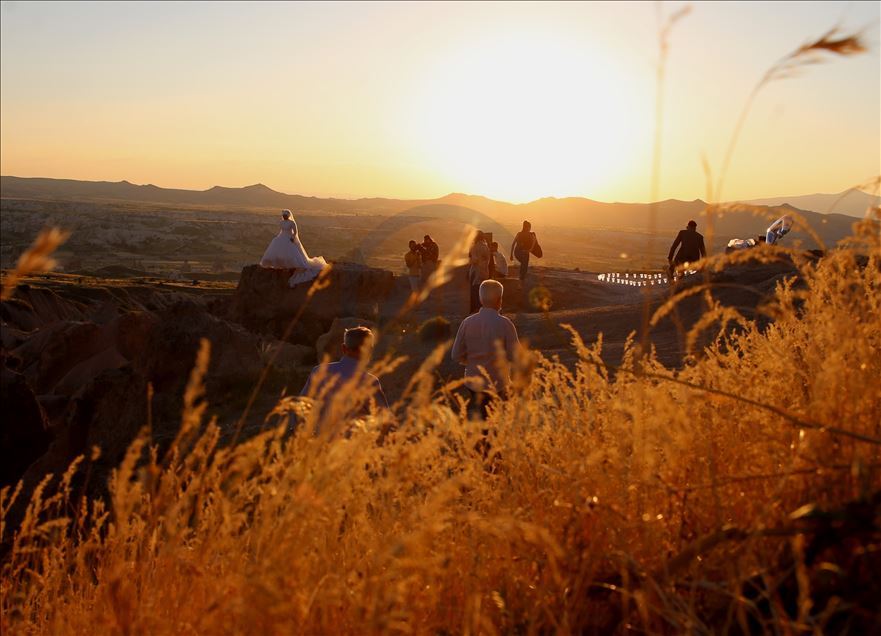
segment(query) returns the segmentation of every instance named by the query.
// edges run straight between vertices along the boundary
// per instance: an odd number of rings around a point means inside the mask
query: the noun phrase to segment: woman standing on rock
[[[269,245],[260,261],[260,265],[265,268],[296,269],[289,281],[290,286],[309,281],[315,278],[322,269],[328,265],[326,261],[322,256],[310,257],[299,239],[297,224],[293,219],[290,210],[285,209],[282,213],[282,219],[279,232]]]

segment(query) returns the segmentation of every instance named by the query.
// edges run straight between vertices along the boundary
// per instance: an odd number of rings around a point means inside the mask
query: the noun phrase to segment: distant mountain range
[[[881,197],[869,194],[858,189],[852,189],[836,194],[818,194],[770,198],[747,201],[752,204],[774,206],[788,204],[800,209],[823,213],[839,213],[863,218],[870,207],[881,205]]]
[[[162,188],[151,184],[139,185],[126,181],[114,182],[2,176],[0,180],[0,196],[7,198],[21,198],[94,201],[108,200],[183,205],[274,207],[282,207],[301,210],[322,210],[335,211],[382,208],[398,201],[393,199],[365,199],[351,200],[290,195],[278,192],[262,184],[257,184],[239,188],[216,186],[204,191]]]
[[[97,182],[57,179],[2,176],[0,180],[0,194],[3,198],[105,202],[132,202],[188,206],[271,208],[298,211],[341,213],[397,214],[404,212],[420,216],[455,217],[480,221],[481,214],[504,225],[516,225],[528,218],[537,226],[580,227],[601,227],[645,232],[651,224],[651,212],[654,208],[654,229],[664,231],[682,228],[692,217],[703,227],[701,216],[707,205],[702,200],[684,201],[673,199],[659,202],[653,206],[645,203],[607,203],[580,197],[557,198],[549,197],[522,204],[514,204],[490,199],[482,196],[454,193],[437,199],[409,200],[386,198],[339,199],[312,197],[278,192],[262,184],[238,188],[216,186],[204,191],[160,188],[154,185],[138,185],[127,182]],[[753,236],[764,231],[769,218],[791,211],[798,211],[829,243],[848,235],[855,217],[863,217],[868,206],[879,204],[879,199],[856,189],[837,195],[815,195],[758,200],[746,202],[760,208],[728,210],[715,224],[717,236]],[[831,209],[839,213],[821,214]]]

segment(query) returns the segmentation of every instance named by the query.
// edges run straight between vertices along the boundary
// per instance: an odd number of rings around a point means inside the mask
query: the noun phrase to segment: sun
[[[482,39],[480,43],[451,52],[426,75],[426,84],[415,107],[417,115],[413,133],[421,157],[445,180],[460,185],[461,190],[517,202],[548,196],[586,195],[621,176],[635,157],[635,147],[644,142],[650,115],[622,73],[617,73],[611,61],[577,40],[530,33]]]

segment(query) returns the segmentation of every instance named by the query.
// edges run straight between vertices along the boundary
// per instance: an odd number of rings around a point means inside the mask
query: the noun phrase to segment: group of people
[[[488,234],[479,231],[469,252],[469,278],[472,290],[471,314],[460,324],[451,352],[452,359],[465,367],[466,387],[469,394],[469,414],[485,420],[491,398],[506,396],[510,379],[508,368],[519,342],[515,325],[500,313],[504,291],[503,284],[496,279],[506,277],[509,272],[508,261]],[[378,409],[389,408],[379,379],[365,370],[375,343],[375,334],[368,327],[355,327],[344,331],[340,360],[320,364],[314,368],[299,395],[312,397],[323,396],[320,423],[332,401],[327,399],[330,395],[350,397],[359,401],[348,410],[349,414],[364,415]],[[297,225],[289,210],[283,210],[278,233],[272,240],[260,261],[262,267],[295,270],[289,281],[291,286],[314,279],[328,263],[323,257],[310,257],[300,239]],[[425,235],[421,244],[411,239],[405,259],[411,290],[415,292],[423,285],[439,265],[439,246],[429,235]],[[528,221],[524,222],[511,247],[511,258],[520,262],[520,280],[526,279],[530,255],[541,257],[541,249]],[[359,391],[348,391],[347,387],[365,387],[366,391],[358,399]],[[498,355],[499,345],[505,355]]]
[[[483,282],[487,280],[496,280],[506,278],[509,274],[509,264],[503,253],[500,252],[498,243],[491,240],[491,236],[479,230],[469,251],[470,310],[472,314],[479,309],[481,305],[479,290]],[[525,281],[528,273],[529,261],[531,255],[542,257],[542,251],[535,233],[531,231],[531,222],[523,221],[522,229],[515,236],[511,246],[510,259],[513,263],[515,257],[520,264],[519,271],[519,280]]]
[[[677,266],[687,263],[693,263],[706,256],[706,250],[703,236],[697,232],[697,223],[693,220],[689,220],[686,229],[679,232],[668,253],[669,279],[673,280]],[[737,250],[755,247],[763,244],[772,245],[776,243],[792,230],[793,220],[790,215],[784,215],[769,226],[765,234],[749,239],[731,239],[726,248],[726,253]]]
[[[507,397],[510,380],[510,364],[514,359],[519,342],[517,331],[512,321],[501,314],[504,290],[502,283],[488,278],[479,285],[480,309],[464,319],[460,325],[451,350],[452,360],[465,367],[465,387],[469,394],[468,413],[474,419],[486,419],[489,406],[493,399]],[[314,368],[299,395],[313,398],[320,396],[325,399],[320,411],[318,433],[330,402],[329,397],[356,396],[357,403],[350,405],[349,413],[359,416],[366,415],[378,409],[388,409],[388,404],[380,380],[365,370],[375,343],[375,336],[368,327],[360,326],[345,330],[341,347],[342,355],[338,361],[320,364]],[[355,389],[362,389],[360,397]]]
[[[409,250],[404,256],[409,281],[412,292],[416,292],[428,279],[438,266],[439,260],[439,245],[426,233],[421,244],[413,240],[409,240]]]
[[[753,238],[743,239],[736,238],[729,241],[726,247],[726,253],[756,247],[763,244],[770,245],[774,245],[787,234],[789,233],[793,225],[793,218],[789,215],[784,215],[769,226],[764,235],[759,235]]]
[[[504,279],[509,273],[508,261],[490,234],[478,231],[469,252],[470,314],[460,324],[451,352],[452,359],[465,367],[465,385],[469,394],[469,414],[485,420],[491,399],[506,397],[510,382],[509,368],[519,345],[517,331],[511,320],[500,314],[505,287],[498,279]],[[342,355],[339,361],[317,365],[300,393],[305,396],[354,395],[343,388],[348,385],[366,387],[365,398],[348,413],[362,415],[388,406],[380,381],[364,369],[375,344],[375,334],[367,327],[356,327],[345,331],[341,345]],[[296,224],[289,210],[284,210],[278,234],[272,241],[260,261],[264,267],[295,268],[290,285],[314,278],[328,263],[321,257],[309,257],[299,238]],[[421,243],[411,240],[404,258],[412,291],[416,292],[439,266],[439,246],[428,234]],[[676,266],[697,261],[707,256],[703,236],[697,232],[697,223],[692,219],[678,234],[668,253],[671,279]],[[524,221],[511,246],[511,260],[519,261],[519,278],[525,281],[531,256],[542,257],[541,248],[529,222]],[[772,245],[789,232],[792,226],[791,217],[784,216],[769,227],[763,242]]]
[[[478,230],[468,253],[469,264],[468,275],[470,290],[470,301],[469,305],[471,313],[477,312],[481,305],[479,295],[480,286],[484,281],[505,279],[509,274],[509,261],[499,249],[499,243],[492,240],[492,234]],[[421,244],[411,239],[404,260],[412,293],[418,291],[437,267],[439,262],[439,245],[426,233]],[[522,229],[515,237],[511,247],[511,262],[515,257],[520,264],[519,275],[521,282],[527,277],[530,255],[542,256],[541,248],[529,221],[524,221]]]

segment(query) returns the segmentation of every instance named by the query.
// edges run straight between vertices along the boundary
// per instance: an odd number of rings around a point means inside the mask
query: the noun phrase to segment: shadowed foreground
[[[517,395],[490,415],[490,452],[475,452],[481,430],[464,420],[464,406],[448,387],[435,387],[432,369],[447,352],[441,346],[411,379],[392,415],[357,422],[347,437],[342,417],[313,437],[315,411],[289,399],[276,406],[276,427],[237,445],[218,447],[219,428],[204,419],[203,383],[210,347],[203,345],[187,390],[181,429],[162,455],[147,450],[148,432],[137,439],[110,483],[107,501],[77,499],[71,484],[82,478],[78,465],[39,488],[14,539],[3,526],[3,540],[12,542],[1,572],[3,633],[611,633],[729,633],[786,631],[863,634],[878,628],[879,474],[881,432],[881,246],[876,232],[867,232],[868,262],[843,249],[816,263],[802,263],[802,287],[779,286],[766,312],[776,320],[760,328],[746,319],[736,334],[727,332],[675,373],[630,346],[612,380],[596,347],[572,342],[579,361],[571,368],[535,354],[533,372],[519,374]],[[718,305],[706,311],[706,323],[739,318]],[[1,499],[4,516],[17,494],[5,488]],[[286,425],[290,411],[301,424],[292,435]],[[342,394],[338,409],[343,412],[354,391]]]

